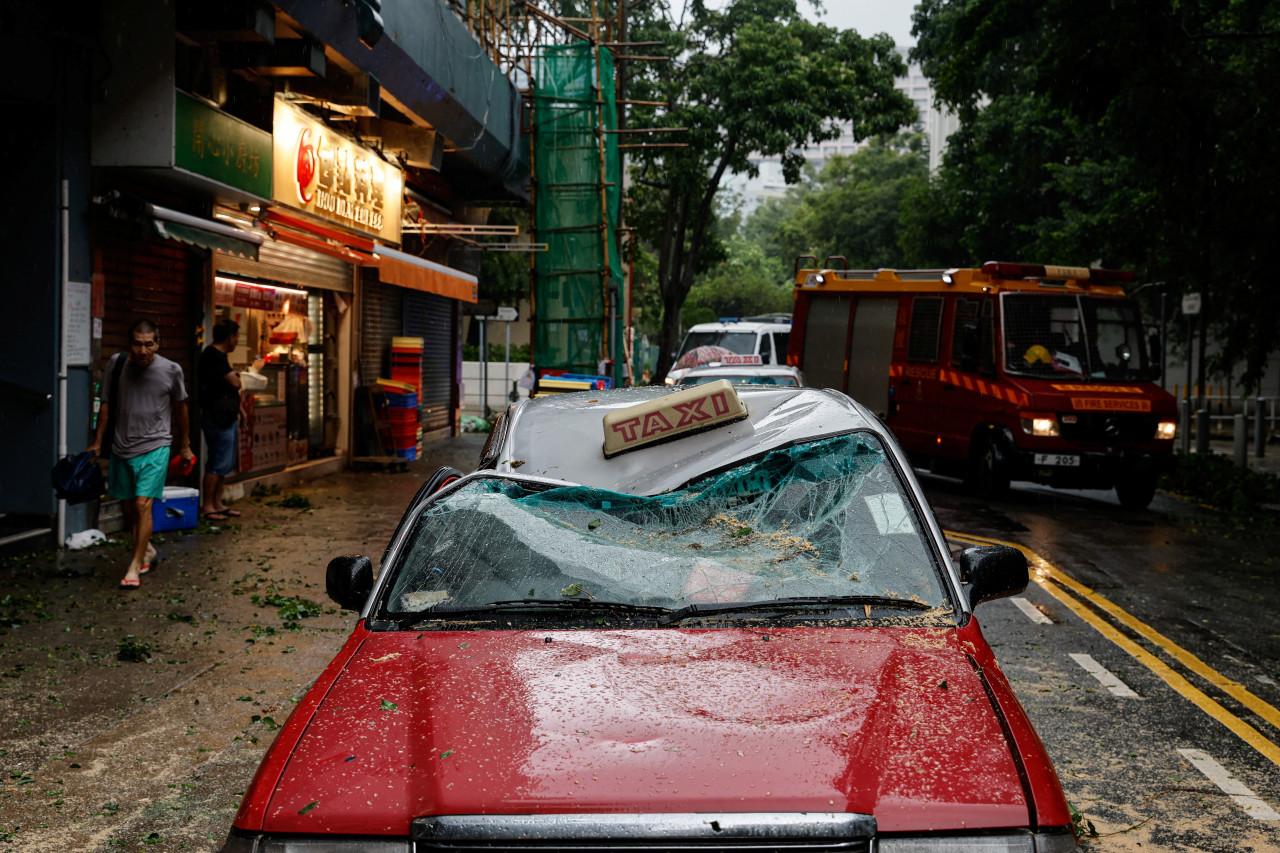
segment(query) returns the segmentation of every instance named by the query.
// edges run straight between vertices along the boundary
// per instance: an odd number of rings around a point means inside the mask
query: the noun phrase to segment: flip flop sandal
[[[147,573],[156,565],[160,564],[160,556],[157,552],[152,558],[150,563],[142,565],[139,569],[139,575]]]
[[[238,511],[230,509],[223,509],[217,511],[219,514],[224,515],[230,518],[236,518],[241,517],[242,514]]]
[[[119,586],[123,589],[136,589],[140,587],[140,579],[131,579],[126,577],[121,579]]]
[[[228,520],[228,516],[218,512],[204,514],[203,518],[207,521],[223,522]]]

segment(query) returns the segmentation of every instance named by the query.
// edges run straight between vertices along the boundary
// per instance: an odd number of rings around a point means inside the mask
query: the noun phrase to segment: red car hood
[[[998,718],[954,630],[889,628],[779,629],[769,635],[745,630],[697,630],[373,633],[368,636],[320,703],[271,791],[254,791],[254,797],[269,797],[262,827],[268,831],[407,834],[413,817],[440,814],[606,812],[846,812],[874,814],[880,831],[1028,826],[1027,801]]]

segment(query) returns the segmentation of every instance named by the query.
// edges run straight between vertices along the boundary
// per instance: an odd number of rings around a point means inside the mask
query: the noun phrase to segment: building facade
[[[0,543],[53,541],[103,522],[111,507],[58,502],[48,472],[58,457],[79,452],[90,442],[97,387],[109,357],[125,348],[131,322],[149,318],[160,327],[161,352],[185,369],[194,433],[201,417],[195,395],[198,356],[217,320],[240,322],[240,346],[228,356],[244,381],[247,417],[232,479],[245,482],[286,471],[301,476],[339,469],[355,457],[385,455],[368,392],[394,373],[414,386],[421,435],[430,437],[458,430],[462,307],[476,302],[478,269],[458,263],[449,227],[481,217],[492,202],[527,198],[528,158],[521,144],[521,93],[481,50],[447,0],[234,0],[218,3],[107,0],[71,13],[52,4],[10,5],[0,40],[29,72],[0,84],[6,98],[36,120],[0,130],[13,177],[5,192],[9,208],[27,211],[5,235],[14,262],[6,266],[3,291],[12,301],[0,352]],[[406,350],[393,355],[394,338],[421,339]]]

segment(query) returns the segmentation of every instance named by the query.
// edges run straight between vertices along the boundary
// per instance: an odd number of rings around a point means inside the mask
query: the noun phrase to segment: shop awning
[[[464,272],[377,244],[375,249],[378,260],[379,277],[382,282],[435,294],[462,301],[473,303],[477,301],[478,278]]]
[[[146,211],[152,218],[156,232],[163,238],[176,240],[186,244],[242,257],[257,259],[259,247],[265,240],[265,236],[229,225],[176,211],[156,205],[146,204]]]

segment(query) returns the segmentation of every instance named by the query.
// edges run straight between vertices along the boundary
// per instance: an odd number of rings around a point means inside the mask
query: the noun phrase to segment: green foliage
[[[665,42],[665,53],[677,59],[631,81],[627,97],[667,101],[669,109],[635,110],[633,126],[687,128],[672,140],[688,144],[686,148],[645,150],[635,158],[635,205],[630,216],[647,247],[656,253],[663,308],[660,373],[664,372],[681,327],[681,310],[698,274],[713,269],[721,246],[715,230],[717,192],[727,172],[755,174],[754,155],[780,156],[787,182],[797,181],[804,161],[797,149],[839,135],[838,122],[851,122],[857,138],[892,132],[916,119],[911,100],[893,88],[893,79],[906,70],[887,35],[868,38],[804,20],[794,0],[734,0],[716,9],[701,0],[694,0],[686,7],[687,21],[653,20],[645,35]]]
[[[530,282],[529,255],[524,252],[491,252],[482,253],[478,287],[478,294],[481,298],[492,299],[502,305],[516,305],[520,300],[529,298]],[[516,208],[494,208],[489,214],[488,225],[515,225],[519,227],[521,234],[529,234],[530,217],[527,211]]]
[[[1216,454],[1201,454],[1179,455],[1177,467],[1162,478],[1161,487],[1177,494],[1191,498],[1220,510],[1238,515],[1253,515],[1259,512],[1264,504],[1280,503],[1280,478],[1270,473],[1238,468],[1230,458]]]
[[[1204,317],[1221,349],[1210,357],[1209,369],[1219,376],[1244,361],[1244,388],[1255,389],[1268,356],[1280,346],[1280,291],[1267,285],[1275,265],[1280,214],[1273,187],[1280,186],[1280,159],[1275,156],[1274,130],[1280,118],[1280,89],[1273,84],[1280,71],[1280,3],[1209,0],[1195,4],[1135,0],[922,0],[914,12],[918,44],[912,54],[933,81],[938,99],[957,110],[963,125],[950,139],[943,165],[927,193],[912,194],[904,220],[908,256],[959,265],[998,258],[1133,268],[1141,281],[1169,281],[1172,296],[1197,290],[1205,295]]]
[[[781,262],[803,254],[815,254],[821,261],[830,256],[845,256],[849,268],[862,269],[906,266],[906,257],[900,245],[901,209],[908,195],[926,190],[929,172],[921,134],[903,134],[893,137],[875,137],[868,146],[851,155],[832,157],[815,176],[811,173],[783,199],[760,207],[745,231],[760,236]],[[786,267],[783,274],[789,278],[790,267]]]
[[[510,349],[510,361],[515,362],[530,362],[530,348],[528,344],[513,344]],[[492,342],[488,344],[489,361],[502,363],[506,360],[506,344],[501,342]],[[480,349],[478,344],[463,343],[463,361],[479,361]]]
[[[146,662],[152,654],[152,648],[148,642],[139,639],[132,635],[129,635],[119,641],[116,658],[125,662]]]
[[[313,509],[313,505],[307,496],[297,493],[289,493],[281,498],[265,501],[268,506],[305,510]]]
[[[266,595],[252,595],[250,599],[256,606],[273,606],[279,608],[279,617],[287,622],[295,622],[303,618],[319,616],[322,611],[322,606],[306,598],[284,596],[278,593],[274,593]]]
[[[687,325],[713,321],[724,316],[745,316],[781,312],[790,312],[793,298],[789,270],[777,255],[766,255],[761,246],[734,235],[726,242],[726,260],[698,279],[690,292],[684,307],[684,319]]]

